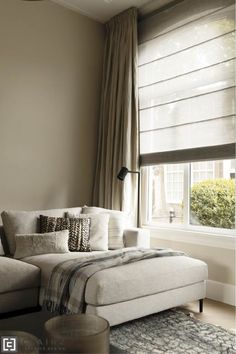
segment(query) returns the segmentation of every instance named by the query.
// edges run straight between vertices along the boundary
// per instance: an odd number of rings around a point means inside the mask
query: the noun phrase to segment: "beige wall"
[[[188,243],[178,242],[159,239],[155,237],[152,237],[151,242],[152,247],[168,247],[186,252],[190,256],[200,259],[204,261],[208,264],[209,275],[209,279],[223,283],[235,285],[235,251],[232,249],[226,249],[206,246]]]
[[[0,0],[0,212],[4,209],[36,209],[73,206],[90,203],[96,152],[99,104],[104,36],[104,26],[47,0],[40,2],[31,2],[15,0]]]

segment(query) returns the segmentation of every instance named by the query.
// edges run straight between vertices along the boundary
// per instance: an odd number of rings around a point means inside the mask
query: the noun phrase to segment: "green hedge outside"
[[[219,179],[213,180],[207,180],[197,183],[192,187],[191,192],[191,223],[196,224],[200,224],[204,226],[231,229],[235,228],[235,180]]]

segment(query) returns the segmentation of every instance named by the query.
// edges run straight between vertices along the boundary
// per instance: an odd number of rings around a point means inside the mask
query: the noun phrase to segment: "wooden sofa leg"
[[[202,313],[203,311],[203,303],[204,299],[200,299],[199,302],[199,312]]]

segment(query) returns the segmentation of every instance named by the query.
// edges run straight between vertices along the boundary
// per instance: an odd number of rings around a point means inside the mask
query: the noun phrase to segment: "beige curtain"
[[[98,152],[96,170],[93,194],[93,204],[103,207],[120,210],[126,210],[135,209],[137,195],[136,191],[137,185],[136,175],[128,175],[123,183],[117,179],[117,174],[121,167],[124,166],[131,170],[137,170],[139,153],[138,142],[138,132],[137,73],[137,9],[132,8],[115,17],[106,24],[106,40],[103,71],[103,79],[100,118],[99,137]]]

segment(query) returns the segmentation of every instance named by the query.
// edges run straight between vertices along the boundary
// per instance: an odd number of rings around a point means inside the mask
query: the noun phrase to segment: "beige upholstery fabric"
[[[188,303],[194,301],[205,298],[206,294],[206,289],[205,282],[201,282],[195,284],[147,296],[138,298],[128,301],[121,302],[109,305],[102,306],[98,306],[88,305],[86,309],[86,313],[95,314],[104,318],[108,320],[111,326],[115,325],[138,318]]]
[[[88,281],[85,295],[87,304],[98,305],[105,305],[128,300],[153,294],[175,288],[203,281],[207,278],[207,266],[204,262],[185,256],[179,256],[177,257],[164,257],[141,261],[137,263],[129,264],[114,268],[103,270],[93,275]],[[41,286],[46,287],[51,273],[55,265],[65,260],[80,257],[88,257],[87,253],[79,253],[63,254],[42,255],[24,258],[24,260],[41,268],[42,279]],[[101,251],[89,253],[95,258],[98,254],[100,255]],[[115,251],[107,251],[110,252],[117,252]]]
[[[60,253],[69,253],[68,242],[69,234],[69,230],[64,230],[62,231],[40,234],[20,235],[16,235],[16,251],[13,258],[20,259],[25,257],[32,256],[41,254]]]
[[[34,266],[17,260],[6,257],[0,257],[0,293],[13,292],[11,291],[26,289],[38,287],[40,286],[40,269]]]
[[[41,270],[41,284],[42,288],[47,286],[50,275],[54,267],[61,262],[77,258],[83,258],[85,259],[89,257],[90,258],[91,256],[95,258],[97,257],[97,255],[105,254],[110,251],[104,252],[106,251],[95,251],[91,252],[73,252],[61,254],[46,254],[23,258],[22,261],[32,264],[40,268]]]
[[[123,236],[123,232],[128,223],[128,215],[127,213],[115,210],[112,210],[95,207],[90,207],[84,206],[82,209],[82,214],[109,214],[110,218],[109,217],[108,232],[108,248],[111,249],[118,249],[124,247]]]
[[[51,216],[62,217],[66,212],[71,211],[80,213],[81,209],[80,207],[76,208],[57,209],[34,211],[3,211],[1,215],[6,236],[8,243],[10,254],[13,255],[15,251],[15,234],[30,234],[39,232],[39,224],[38,220],[40,213],[47,216]]]
[[[199,260],[184,256],[173,256],[171,257],[163,257],[141,261],[113,268],[103,270],[96,273],[88,280],[86,290],[85,297],[86,303],[93,305],[106,305],[129,300],[169,290],[200,282],[207,279],[208,274],[207,265],[203,262]]]
[[[124,246],[127,247],[133,247],[150,248],[150,230],[146,229],[136,228],[131,228],[133,229],[128,229],[124,230],[123,236]]]

